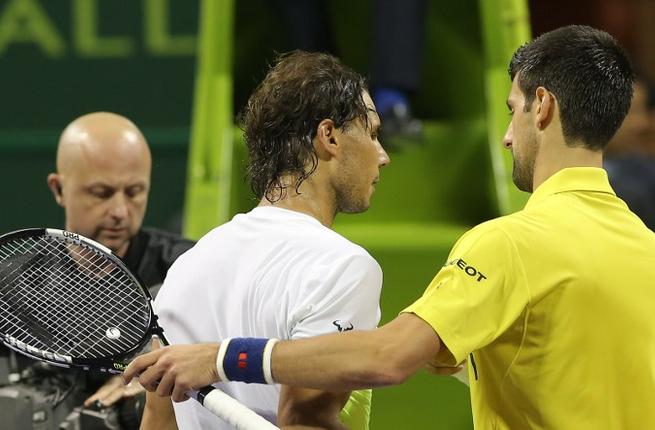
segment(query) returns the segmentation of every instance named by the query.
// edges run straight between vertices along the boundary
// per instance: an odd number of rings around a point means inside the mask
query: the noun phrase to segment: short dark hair
[[[512,80],[518,75],[518,85],[525,96],[525,104],[524,108],[527,112],[534,100],[536,89],[541,85],[554,94],[560,106],[561,120],[565,142],[570,145],[579,140],[589,149],[599,150],[604,148],[622,123],[629,109],[633,93],[634,72],[628,56],[616,40],[607,33],[587,26],[571,25],[544,34],[520,47],[514,54],[510,62],[509,73]]]
[[[249,154],[248,173],[253,191],[258,198],[266,197],[271,203],[283,197],[287,186],[281,182],[282,175],[292,175],[295,180],[296,192],[301,183],[315,171],[318,162],[313,143],[319,123],[325,119],[331,119],[337,129],[343,129],[356,119],[362,119],[368,128],[367,109],[363,99],[363,93],[367,88],[364,78],[329,54],[295,51],[279,56],[260,85],[256,88],[239,116],[239,122],[244,134]]]

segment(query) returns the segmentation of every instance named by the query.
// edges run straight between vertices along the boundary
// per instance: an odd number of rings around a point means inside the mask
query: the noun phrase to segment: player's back
[[[505,231],[515,247],[529,294],[529,304],[515,324],[479,354],[481,365],[496,383],[481,385],[482,396],[505,417],[499,420],[509,427],[559,429],[612,429],[655,428],[655,335],[655,235],[611,192],[582,188],[578,186],[535,197],[522,212],[495,221],[496,226]],[[494,392],[484,392],[495,385]]]
[[[297,212],[271,207],[259,207],[248,213],[235,216],[233,220],[207,234],[171,268],[157,299],[156,307],[169,340],[174,343],[214,342],[230,337],[299,338],[336,331],[333,321],[339,320],[363,328],[374,328],[379,318],[378,302],[381,272],[374,288],[363,288],[361,292],[350,290],[353,285],[340,278],[350,272],[344,266],[360,265],[375,275],[380,272],[378,264],[363,249],[323,226],[316,219]],[[280,387],[230,382],[219,387],[271,421],[275,420]],[[222,428],[211,414],[191,402],[175,405],[180,428]]]

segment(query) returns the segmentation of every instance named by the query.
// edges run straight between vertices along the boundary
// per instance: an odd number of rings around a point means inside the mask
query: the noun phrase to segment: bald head
[[[67,126],[60,137],[57,153],[57,170],[61,173],[65,173],[71,169],[79,167],[80,157],[91,157],[96,159],[117,157],[123,159],[141,158],[149,164],[151,159],[150,151],[143,135],[133,122],[120,115],[107,112],[98,112],[85,115],[76,119]]]
[[[57,153],[57,172],[48,175],[48,184],[57,202],[66,210],[66,229],[99,241],[122,257],[126,251],[130,240],[139,230],[145,213],[150,182],[151,156],[146,140],[134,123],[120,115],[104,112],[86,114],[76,119],[66,127],[60,138]]]

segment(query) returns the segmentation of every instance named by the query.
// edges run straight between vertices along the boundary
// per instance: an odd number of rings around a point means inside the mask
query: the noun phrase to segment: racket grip
[[[212,386],[208,386],[196,391],[192,391],[185,393],[190,397],[195,399],[211,412],[239,430],[279,430],[279,428],[262,417],[235,399]]]

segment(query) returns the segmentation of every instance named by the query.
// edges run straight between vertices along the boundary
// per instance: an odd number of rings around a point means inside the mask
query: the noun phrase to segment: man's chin
[[[129,238],[123,235],[119,237],[111,235],[101,235],[95,240],[108,248],[114,253],[119,255],[126,250],[127,246],[129,242]]]
[[[520,181],[514,180],[514,184],[518,190],[525,192],[531,193],[532,191],[532,187]]]
[[[512,177],[514,185],[521,191],[532,193],[532,180],[527,177],[522,171],[517,171],[515,167],[514,169]]]
[[[339,212],[347,214],[355,214],[362,213],[367,211],[369,207],[369,201],[365,201],[367,202],[360,202],[357,204],[351,204],[343,208],[341,208]]]

